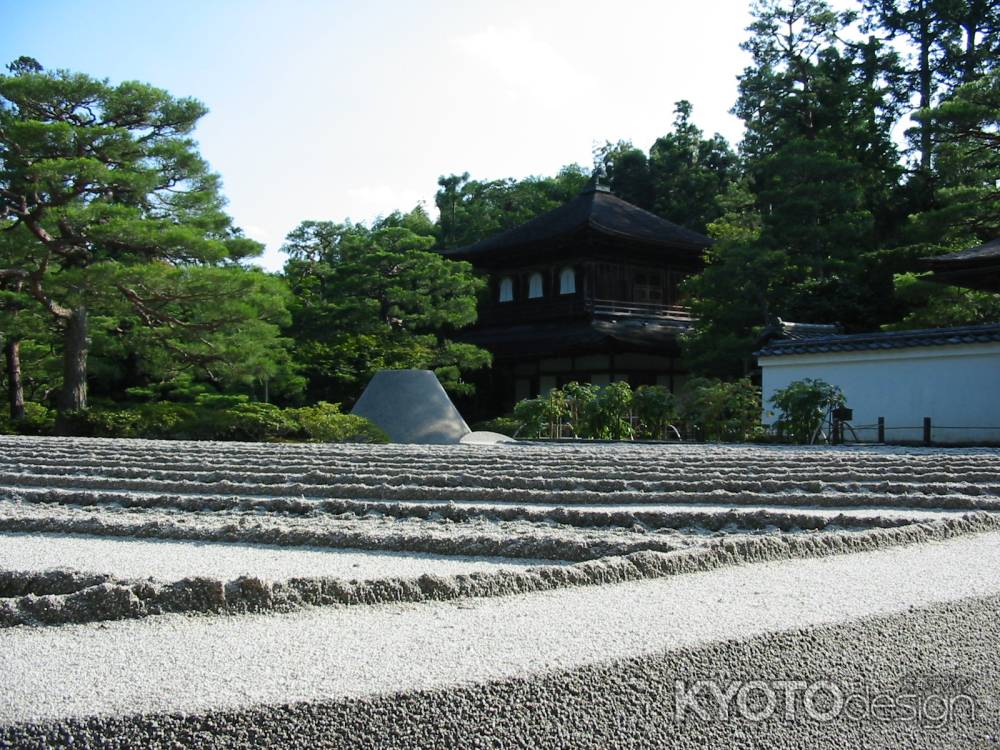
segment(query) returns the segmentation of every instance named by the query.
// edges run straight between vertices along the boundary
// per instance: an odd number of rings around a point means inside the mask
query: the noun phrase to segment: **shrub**
[[[812,443],[825,418],[831,410],[846,406],[846,401],[841,389],[822,380],[808,378],[790,383],[787,387],[775,391],[769,401],[778,411],[778,418],[774,425],[780,438],[796,443]]]
[[[196,412],[191,406],[172,402],[164,401],[137,405],[134,410],[139,416],[139,423],[136,430],[139,436],[153,439],[190,438],[195,436]]]
[[[389,442],[389,438],[382,430],[369,420],[355,415],[346,415],[341,413],[339,405],[325,402],[320,402],[314,406],[286,410],[290,418],[309,439],[318,442],[384,443]]]
[[[595,400],[600,389],[596,385],[589,383],[581,383],[574,381],[569,383],[562,389],[565,399],[567,414],[567,419],[574,435],[578,437],[588,437],[592,431],[588,421],[592,414],[592,405]]]
[[[255,402],[238,404],[219,412],[217,439],[224,440],[257,441],[271,440],[291,436],[298,428],[297,423],[279,407],[268,403]]]
[[[194,403],[199,409],[220,410],[224,410],[250,403],[249,398],[245,395],[240,394],[236,395],[214,394],[199,394],[194,398]]]
[[[61,427],[69,434],[95,437],[263,441],[296,438],[325,442],[386,443],[390,438],[368,419],[341,413],[338,405],[321,402],[314,406],[295,409],[282,409],[269,403],[251,402],[244,396],[200,394],[193,404],[162,401],[143,403],[127,408],[117,408],[113,405],[62,415]],[[53,434],[56,414],[42,405],[27,403],[25,419],[13,423],[0,416],[0,433]]]
[[[712,442],[743,442],[756,439],[762,435],[760,390],[746,378],[730,382],[699,378],[686,382],[680,398],[681,412],[688,426],[700,439]]]
[[[551,426],[548,416],[548,406],[544,398],[523,399],[514,406],[513,417],[520,424],[520,428],[517,432],[518,437],[532,438],[549,437],[551,430]]]
[[[637,434],[640,438],[651,439],[664,439],[668,437],[668,431],[677,420],[677,412],[676,401],[672,393],[664,386],[643,385],[637,388],[633,397],[633,410],[636,421]]]
[[[77,427],[82,427],[83,432],[88,436],[101,437],[127,438],[140,436],[139,429],[141,422],[141,416],[137,411],[120,410],[92,409],[79,413]]]
[[[7,414],[0,415],[0,434],[45,435],[52,434],[54,429],[56,413],[41,404],[33,402],[25,402],[24,407],[25,413],[22,419],[12,422]]]
[[[595,398],[586,406],[586,413],[589,436],[594,438],[616,440],[630,439],[634,437],[631,421],[631,410],[633,399],[633,394],[628,382],[621,381],[609,384],[598,391]]]

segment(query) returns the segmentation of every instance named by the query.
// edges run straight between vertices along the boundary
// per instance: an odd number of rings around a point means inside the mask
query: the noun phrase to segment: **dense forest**
[[[623,140],[598,147],[591,166],[567,165],[554,176],[482,180],[463,174],[439,178],[434,220],[421,205],[361,225],[306,218],[286,239],[287,264],[281,274],[264,273],[248,263],[263,247],[243,235],[225,212],[220,180],[198,152],[192,137],[204,105],[134,81],[115,85],[78,73],[48,70],[31,57],[18,58],[0,78],[0,332],[4,353],[2,380],[12,421],[58,410],[61,430],[72,432],[89,409],[156,405],[352,403],[371,374],[384,367],[431,367],[453,393],[468,393],[467,373],[489,366],[489,353],[453,340],[454,331],[474,321],[483,283],[467,264],[446,260],[434,250],[466,244],[519,224],[572,198],[596,173],[623,199],[715,239],[704,272],[688,281],[685,291],[699,323],[684,343],[687,364],[697,374],[731,378],[747,373],[757,333],[775,319],[840,323],[849,331],[1000,321],[1000,297],[922,282],[919,259],[979,244],[1000,235],[1000,6],[990,0],[866,0],[851,11],[836,11],[823,0],[759,0],[743,46],[750,56],[733,109],[746,128],[738,145],[701,131],[689,101],[677,101],[674,121],[648,150]]]

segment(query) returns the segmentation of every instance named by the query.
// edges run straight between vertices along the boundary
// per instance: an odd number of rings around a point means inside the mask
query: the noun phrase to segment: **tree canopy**
[[[685,345],[690,365],[707,374],[733,376],[749,370],[758,333],[775,318],[842,325],[854,331],[928,323],[931,316],[912,313],[936,297],[940,323],[977,322],[990,307],[973,295],[911,283],[921,257],[980,243],[997,235],[995,104],[989,97],[997,58],[983,51],[995,48],[996,13],[975,0],[954,2],[873,0],[854,10],[836,13],[825,0],[759,0],[745,45],[753,60],[740,79],[740,95],[733,111],[743,119],[747,130],[739,151],[743,160],[743,181],[729,193],[731,209],[708,227],[721,242],[709,253],[707,269],[687,285],[699,323]],[[894,127],[911,115],[918,125],[910,130],[909,149],[900,154],[893,136]],[[912,42],[912,56],[890,43],[904,36]],[[940,305],[957,298],[946,315]]]
[[[237,263],[260,252],[260,245],[244,237],[225,213],[218,176],[211,172],[189,135],[206,108],[194,99],[174,97],[160,89],[133,81],[117,84],[66,71],[47,72],[31,58],[19,58],[0,79],[0,230],[6,238],[0,246],[0,278],[9,294],[28,299],[51,317],[62,338],[63,366],[60,407],[65,413],[87,408],[87,378],[93,319],[100,320],[104,334],[121,337],[133,358],[149,352],[162,361],[171,358],[213,379],[242,378],[272,370],[281,353],[279,326],[286,316],[280,283]]]
[[[426,214],[418,210],[405,215],[397,213],[376,221],[370,228],[359,224],[307,221],[290,233],[283,249],[290,255],[284,271],[294,295],[293,323],[299,359],[304,363],[311,398],[332,401],[354,401],[371,375],[383,368],[434,369],[445,387],[453,393],[467,393],[470,387],[463,379],[463,373],[489,365],[489,353],[475,347],[449,340],[448,333],[476,320],[476,296],[485,284],[473,274],[471,264],[451,261],[431,250],[435,243]]]

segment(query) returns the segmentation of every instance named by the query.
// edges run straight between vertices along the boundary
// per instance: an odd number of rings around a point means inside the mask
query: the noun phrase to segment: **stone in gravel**
[[[489,445],[503,443],[513,443],[517,441],[510,437],[499,433],[487,431],[473,431],[461,438],[460,443],[466,444]]]
[[[382,370],[374,376],[350,413],[369,419],[386,432],[394,443],[427,444],[456,444],[471,431],[432,371],[426,370]]]

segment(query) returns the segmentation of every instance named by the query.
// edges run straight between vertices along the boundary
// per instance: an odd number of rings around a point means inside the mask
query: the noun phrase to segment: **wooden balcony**
[[[478,325],[483,326],[528,324],[555,320],[588,317],[607,319],[620,318],[667,320],[683,322],[693,321],[689,307],[606,299],[588,298],[581,295],[567,295],[560,298],[547,298],[497,303],[479,309]]]
[[[602,299],[592,299],[586,301],[587,309],[596,317],[619,317],[646,318],[692,322],[693,318],[690,309],[684,306]]]

